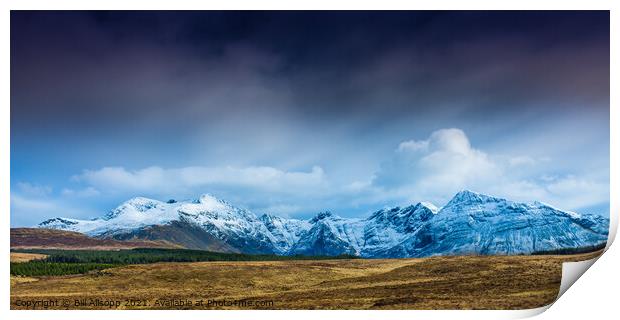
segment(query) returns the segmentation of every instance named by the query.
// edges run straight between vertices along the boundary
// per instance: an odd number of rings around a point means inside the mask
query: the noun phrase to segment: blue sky
[[[325,12],[321,13],[217,12],[13,12],[11,21],[11,225],[28,226],[54,216],[89,218],[98,217],[130,197],[145,196],[162,200],[195,198],[207,192],[254,211],[305,219],[326,208],[344,216],[362,216],[382,207],[428,201],[440,206],[463,188],[521,201],[544,201],[562,209],[609,215],[609,12]]]

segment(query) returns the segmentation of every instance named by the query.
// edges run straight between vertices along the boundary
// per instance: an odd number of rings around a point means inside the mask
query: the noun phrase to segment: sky
[[[308,218],[325,209],[345,217],[363,217],[381,208],[427,201],[441,207],[459,190],[467,189],[517,201],[542,201],[562,209],[609,216],[609,77],[609,13],[605,11],[373,12],[150,12],[11,11],[11,226],[31,226],[51,217],[97,218],[132,197],[143,196],[161,200],[197,198],[206,192],[258,214],[266,213],[295,218]]]

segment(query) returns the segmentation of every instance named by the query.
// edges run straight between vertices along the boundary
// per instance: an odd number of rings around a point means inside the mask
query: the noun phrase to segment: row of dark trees
[[[97,250],[69,250],[47,249],[15,250],[17,252],[37,253],[48,255],[45,259],[19,263],[11,263],[11,274],[25,276],[43,276],[85,273],[92,270],[97,270],[117,266],[133,264],[142,264],[162,262],[190,262],[213,261],[260,261],[293,260],[350,259],[357,257],[347,255],[337,256],[279,256],[279,255],[222,253],[199,250],[176,249],[140,248],[138,249],[109,251]]]

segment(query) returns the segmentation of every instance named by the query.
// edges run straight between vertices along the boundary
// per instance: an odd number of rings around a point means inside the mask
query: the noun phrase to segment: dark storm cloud
[[[184,121],[226,112],[272,112],[330,122],[362,113],[374,121],[390,119],[412,108],[421,116],[445,106],[466,109],[468,113],[493,115],[526,103],[537,102],[561,108],[580,102],[594,106],[607,105],[609,93],[608,12],[124,12],[13,12],[11,41],[13,122],[41,127],[61,125],[65,120],[88,126],[108,121],[152,124],[163,119]]]
[[[345,216],[359,216],[386,205],[407,205],[424,199],[442,205],[460,188],[470,188],[517,200],[543,200],[567,209],[600,211],[609,200],[609,12],[578,11],[470,12],[284,12],[115,12],[11,11],[11,148],[12,224],[27,225],[58,215],[92,219],[132,196],[187,199],[208,191],[254,211],[308,217],[320,210],[331,209]]]

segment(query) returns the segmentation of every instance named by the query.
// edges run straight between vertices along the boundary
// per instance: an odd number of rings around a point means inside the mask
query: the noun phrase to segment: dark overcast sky
[[[609,13],[605,11],[425,12],[61,12],[11,11],[11,109],[12,195],[20,201],[41,201],[52,215],[58,207],[74,207],[81,216],[110,209],[119,201],[138,195],[158,197],[195,197],[200,192],[211,192],[258,211],[272,210],[293,215],[310,215],[320,208],[340,210],[342,215],[363,213],[373,208],[418,200],[445,201],[455,189],[465,187],[497,191],[496,185],[528,184],[527,191],[501,194],[527,200],[541,198],[571,209],[605,207],[600,195],[608,201],[609,139]],[[480,185],[481,177],[469,175],[442,192],[420,193],[419,172],[412,172],[409,186],[379,185],[393,164],[405,161],[393,154],[403,141],[433,141],[432,132],[455,127],[464,133],[473,150],[493,158],[494,164],[512,173],[499,159],[531,159],[537,163],[521,173]],[[213,179],[225,166],[235,169],[225,175],[259,181],[252,169],[272,169],[273,183],[283,188],[294,179],[299,196],[250,184]],[[208,169],[205,180],[192,184],[183,179],[173,191],[152,183],[148,168],[159,168],[167,179],[178,179],[179,170],[192,167]],[[575,195],[559,190],[571,183],[578,186],[596,184],[599,197],[574,204],[562,203]],[[96,199],[76,196],[81,189],[97,193]],[[309,194],[308,188],[323,188],[330,194]],[[313,185],[296,179],[302,177],[328,185]],[[99,174],[106,184],[86,174]]]

